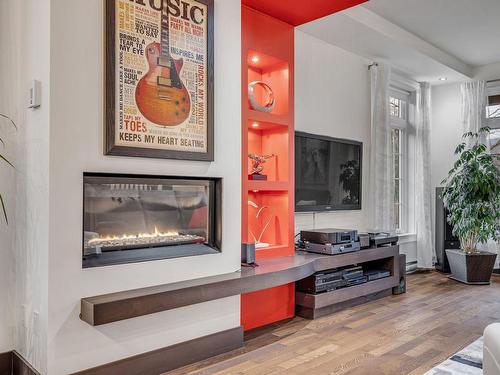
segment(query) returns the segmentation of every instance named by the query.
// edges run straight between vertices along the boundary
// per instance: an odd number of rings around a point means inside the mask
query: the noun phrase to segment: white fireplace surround
[[[15,195],[17,203],[13,258],[10,265],[15,272],[9,281],[14,291],[10,296],[8,316],[15,317],[5,350],[16,349],[43,374],[67,374],[238,326],[240,322],[238,296],[92,328],[78,318],[81,297],[137,288],[230,272],[239,269],[240,259],[240,213],[241,177],[239,173],[241,149],[240,134],[241,57],[240,46],[240,3],[232,0],[215,0],[215,163],[103,156],[103,74],[104,70],[103,29],[103,0],[29,0],[2,3],[0,10],[9,17],[1,29],[13,41],[2,54],[2,63],[8,59],[12,71],[2,75],[2,86],[7,85],[14,99],[5,110],[12,113],[19,125]],[[82,175],[84,171],[112,173],[212,177],[223,177],[223,247],[221,253],[216,254],[87,269],[82,269]],[[24,96],[27,83],[32,78],[40,79],[42,87],[42,106],[35,110],[26,110]]]

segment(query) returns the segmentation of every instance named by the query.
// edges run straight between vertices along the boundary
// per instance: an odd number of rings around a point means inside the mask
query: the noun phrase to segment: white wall
[[[0,110],[13,117],[18,124],[18,132],[6,136],[7,146],[6,152],[12,157],[16,167],[15,173],[2,169],[1,187],[4,192],[11,222],[8,231],[0,224],[0,275],[2,287],[0,293],[5,304],[0,307],[0,351],[16,349],[39,369],[44,370],[46,365],[47,271],[46,263],[48,250],[48,105],[48,89],[42,96],[42,109],[34,111],[26,109],[26,95],[29,79],[36,78],[47,84],[49,75],[49,38],[50,0],[27,0],[23,1],[0,1],[0,9],[2,44],[0,73],[3,90],[0,96]],[[10,321],[5,321],[5,315],[10,316]],[[5,285],[9,288],[5,294]]]
[[[238,296],[97,327],[91,327],[79,319],[79,302],[81,297],[237,271],[240,263],[240,125],[240,3],[232,0],[215,0],[215,163],[115,157],[103,156],[103,25],[103,8],[101,0],[51,0],[51,62],[50,196],[49,313],[48,340],[49,374],[65,374],[238,326],[240,321]],[[223,248],[220,254],[89,269],[81,269],[82,208],[82,175],[83,171],[198,176],[223,176]]]
[[[296,130],[335,137],[351,139],[363,142],[362,203],[362,209],[358,210],[315,213],[296,213],[295,218],[295,232],[305,229],[332,227],[366,229],[373,228],[369,212],[369,162],[371,135],[370,114],[371,109],[370,76],[367,67],[369,63],[366,59],[325,42],[301,31],[295,30],[295,122]],[[407,254],[407,262],[416,261],[416,249],[414,236],[401,239],[401,252]]]
[[[18,178],[16,248],[19,252],[16,256],[16,288],[19,292],[17,314],[20,318],[17,324],[18,330],[16,347],[34,366],[42,371],[46,370],[47,328],[48,311],[47,307],[48,291],[47,287],[49,232],[49,204],[48,200],[49,184],[49,114],[50,92],[49,80],[50,72],[50,11],[51,5],[49,0],[27,0],[21,2],[21,25],[22,35],[20,47],[23,51],[21,57],[22,72],[20,79],[20,88],[21,108],[24,113],[24,122],[20,131],[19,151],[22,155],[21,168],[23,172]],[[29,111],[25,106],[30,79],[38,79],[42,84],[41,108]]]
[[[460,143],[462,134],[461,113],[461,104],[460,87],[458,83],[435,86],[432,87],[432,116],[431,120],[432,126],[431,151],[432,164],[431,165],[431,180],[433,189],[438,186],[441,186],[441,182],[447,175],[453,164],[456,159],[454,155],[455,147]]]
[[[16,349],[43,374],[66,374],[240,325],[238,296],[93,328],[78,318],[80,297],[236,271],[240,264],[240,99],[240,3],[229,0],[215,0],[215,103],[216,161],[212,163],[113,157],[103,156],[103,8],[101,0],[34,0],[16,1],[0,0],[0,31],[10,41],[0,46],[0,77],[2,84],[10,89],[0,92],[0,111],[10,113],[18,122],[19,130],[5,135],[9,148],[6,152],[12,154],[17,168],[15,173],[1,167],[0,189],[10,198],[6,205],[14,222],[8,229],[0,224],[0,299],[10,303],[0,305],[0,352]],[[81,264],[82,175],[83,171],[159,174],[165,175],[218,176],[223,178],[223,246],[221,254],[83,270]],[[36,110],[26,110],[26,94],[31,78],[42,82],[42,106]],[[10,148],[18,137],[17,151]]]
[[[461,136],[463,132],[461,120],[461,104],[460,83],[452,83],[450,84],[432,86],[432,138],[431,142],[432,162],[432,181],[433,187],[440,186],[440,182],[446,177],[447,173],[452,166],[455,160],[454,153],[455,147],[461,142]],[[474,68],[474,80],[495,80],[500,79],[500,63]]]
[[[13,280],[14,233],[15,227],[15,185],[16,178],[14,169],[0,160],[0,192],[3,196],[10,222],[8,226],[3,218],[3,213],[0,208],[0,300],[5,302],[0,305],[0,353],[8,351],[14,347],[13,328],[12,294]],[[13,44],[0,43],[0,80],[3,88],[0,92],[0,113],[11,116],[18,122],[17,104],[16,97],[17,91],[16,76],[11,73],[16,70],[17,56]],[[0,119],[0,137],[5,142],[5,147],[0,146],[0,154],[5,155],[10,162],[16,163],[16,153],[17,133],[7,120]],[[12,2],[0,1],[0,35],[8,35],[16,26],[14,21],[16,14],[16,10]]]
[[[441,182],[447,175],[456,159],[454,155],[454,150],[461,140],[462,131],[461,116],[461,106],[460,83],[453,83],[451,84],[441,85],[432,87],[431,100],[431,153],[431,176],[432,198],[432,215],[435,219],[435,200],[436,196],[435,191],[436,187],[442,186]],[[435,220],[433,220],[433,231],[435,231]]]
[[[296,29],[295,37],[295,130],[341,138],[351,139],[363,142],[362,209],[358,210],[321,213],[296,213],[295,230],[297,234],[302,229],[328,227],[345,227],[366,228],[370,227],[370,220],[368,212],[368,193],[370,141],[370,80],[367,68],[368,62],[363,58],[334,46]]]

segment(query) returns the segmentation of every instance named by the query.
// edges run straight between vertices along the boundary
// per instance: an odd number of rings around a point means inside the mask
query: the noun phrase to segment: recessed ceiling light
[[[446,81],[447,79],[447,77],[440,77],[439,80],[442,81]]]
[[[253,129],[254,128],[258,128],[259,127],[259,123],[255,122],[252,124]]]
[[[257,56],[253,56],[255,57],[252,57],[251,61],[255,63],[259,62],[259,57]]]

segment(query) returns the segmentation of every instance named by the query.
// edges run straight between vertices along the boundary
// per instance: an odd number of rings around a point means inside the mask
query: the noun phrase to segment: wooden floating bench
[[[96,326],[195,304],[270,288],[294,282],[309,276],[316,272],[339,267],[390,258],[391,277],[317,296],[312,303],[310,297],[297,292],[297,299],[311,309],[323,307],[331,303],[336,303],[359,297],[364,294],[372,293],[397,286],[399,281],[399,245],[386,247],[372,248],[355,252],[332,256],[300,252],[296,252],[295,256],[275,258],[259,261],[259,267],[253,268],[245,268],[237,272],[179,282],[90,297],[82,298],[80,318],[92,326]]]

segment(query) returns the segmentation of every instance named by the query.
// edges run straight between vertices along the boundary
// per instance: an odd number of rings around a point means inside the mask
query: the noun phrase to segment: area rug
[[[440,364],[425,374],[426,375],[482,375],[483,373],[482,367],[483,351],[483,339],[482,337],[477,340],[444,362]]]

